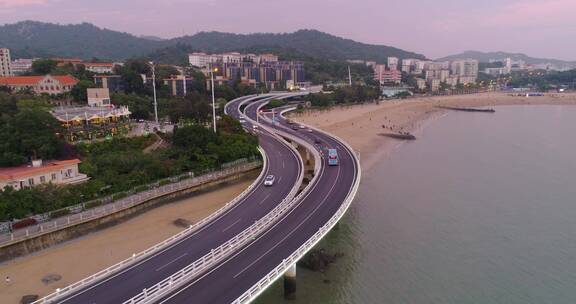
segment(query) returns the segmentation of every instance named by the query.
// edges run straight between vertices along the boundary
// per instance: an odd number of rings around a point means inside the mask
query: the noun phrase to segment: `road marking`
[[[224,232],[228,230],[234,226],[236,224],[241,221],[241,218],[240,218],[233,223],[221,231]]]
[[[233,277],[236,278],[244,272],[250,268],[265,256],[277,247],[287,239],[297,230],[305,223],[310,219],[310,217],[316,213],[320,207],[322,207],[327,200],[330,195],[326,195],[320,204],[319,204],[293,229],[287,234],[278,242],[272,247],[242,270]],[[339,181],[340,171],[340,166],[338,166],[337,174],[335,180],[330,189],[327,193],[332,193],[333,189],[337,185]],[[271,229],[267,231],[271,231]]]
[[[173,263],[187,255],[187,253],[185,253],[180,256],[176,258],[168,263],[156,269],[155,271],[159,271],[163,269]]]
[[[272,193],[269,193],[263,200],[258,203],[260,205],[269,198]]]

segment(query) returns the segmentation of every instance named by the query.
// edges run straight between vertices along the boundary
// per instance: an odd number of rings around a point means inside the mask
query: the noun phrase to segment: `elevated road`
[[[199,259],[212,250],[233,237],[261,218],[298,187],[302,178],[303,168],[302,161],[293,148],[264,130],[258,133],[261,148],[265,151],[266,163],[260,178],[254,183],[258,184],[244,198],[224,213],[198,230],[175,243],[115,274],[79,290],[58,300],[59,303],[122,303],[143,290]],[[269,174],[277,175],[277,181],[274,187],[265,187],[262,182],[263,177]],[[245,101],[245,97],[234,102]]]
[[[322,228],[334,218],[345,202],[349,202],[354,195],[360,176],[358,161],[353,152],[346,144],[328,134],[317,130],[299,129],[294,131],[284,119],[280,117],[278,125],[265,120],[259,120],[262,125],[305,140],[314,145],[315,149],[323,155],[327,155],[327,149],[332,148],[337,150],[339,155],[339,166],[327,166],[327,160],[323,157],[320,171],[316,182],[308,194],[295,203],[295,207],[263,234],[258,236],[248,245],[239,250],[208,272],[164,297],[159,303],[231,303],[235,301],[251,301],[260,291],[245,295],[272,271],[306,243]],[[254,102],[245,109],[246,115],[255,121],[259,109],[267,100]],[[240,103],[230,105],[240,107]],[[286,95],[278,95],[275,97],[286,97]]]

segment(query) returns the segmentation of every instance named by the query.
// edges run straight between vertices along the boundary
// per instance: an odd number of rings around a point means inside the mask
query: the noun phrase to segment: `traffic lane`
[[[298,248],[323,226],[336,212],[349,192],[354,180],[354,166],[344,158],[341,166],[326,168],[322,182],[300,205],[274,227],[237,255],[203,278],[166,301],[165,303],[186,303],[192,298],[198,303],[230,303],[251,287]]]
[[[274,172],[282,177],[283,183],[273,190],[260,184],[246,199],[240,202],[233,210],[214,222],[209,224],[196,233],[191,235],[180,243],[137,265],[98,285],[75,296],[65,303],[87,303],[88,299],[92,303],[107,303],[121,301],[129,298],[144,288],[151,286],[200,258],[211,249],[217,247],[248,227],[275,207],[290,191],[298,176],[299,168],[299,160],[285,144],[279,143],[276,139],[266,136],[267,140],[261,141],[264,148],[269,151],[284,151],[280,153],[270,153],[269,172]],[[132,294],[126,293],[127,290],[136,291]]]

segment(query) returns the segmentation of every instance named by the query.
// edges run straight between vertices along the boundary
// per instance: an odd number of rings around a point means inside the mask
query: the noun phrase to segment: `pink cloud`
[[[0,0],[0,8],[9,8],[23,6],[36,5],[40,4],[44,4],[48,1],[46,0]]]

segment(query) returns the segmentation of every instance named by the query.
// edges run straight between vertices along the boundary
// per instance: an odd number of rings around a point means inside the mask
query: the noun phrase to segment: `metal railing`
[[[147,201],[205,183],[228,175],[258,167],[262,162],[258,162],[248,163],[207,174],[196,177],[189,178],[178,182],[164,185],[159,185],[155,188],[143,191],[107,204],[91,208],[80,212],[57,218],[51,221],[42,223],[0,234],[0,249],[4,246],[46,233],[55,231],[118,212],[140,204]],[[86,204],[79,204],[81,205],[69,207],[70,213],[74,212],[70,209],[84,209]]]
[[[325,225],[324,225],[310,238],[295,251],[272,270],[263,278],[255,284],[243,294],[235,300],[232,304],[239,304],[250,303],[279,278],[293,265],[299,260],[321,240],[336,224],[343,216],[346,212],[351,204],[359,188],[361,177],[361,169],[359,160],[355,154],[353,149],[344,141],[333,135],[315,128],[312,128],[319,132],[322,132],[329,135],[344,145],[354,160],[354,164],[357,170],[356,178],[352,187],[343,203],[337,211]]]
[[[180,287],[226,258],[236,251],[254,240],[256,236],[261,234],[274,224],[290,210],[305,196],[314,185],[319,176],[317,173],[311,182],[295,197],[303,178],[303,169],[299,173],[298,181],[287,196],[272,210],[262,218],[240,233],[194,262],[158,283],[145,289],[141,293],[122,303],[125,304],[135,304],[152,303],[176,289]],[[316,164],[320,163],[320,155],[312,146],[296,137],[293,137],[297,140],[302,141],[300,143],[307,146],[315,156]],[[269,127],[261,125],[260,126],[266,129]],[[302,162],[301,158],[298,155],[298,159]],[[257,124],[254,120],[252,123]]]
[[[174,244],[188,235],[201,228],[208,223],[220,216],[239,202],[259,184],[265,173],[267,166],[267,157],[265,151],[259,148],[263,158],[263,169],[257,179],[246,189],[239,195],[212,214],[177,234],[139,253],[134,254],[130,257],[120,262],[97,273],[64,288],[58,289],[53,293],[32,303],[52,303],[81,289],[123,269],[169,246]],[[230,174],[243,171],[239,167],[243,167],[245,171],[248,166],[252,165],[255,169],[257,164],[246,164],[240,166],[223,170],[217,173],[208,174],[211,178],[215,180],[223,176],[226,176],[223,172]],[[173,192],[179,191],[191,187],[191,185],[179,187],[181,189],[172,191]],[[160,195],[149,198],[147,200],[160,196]],[[205,181],[209,179],[206,177]]]

